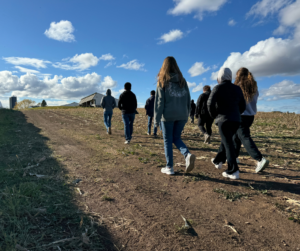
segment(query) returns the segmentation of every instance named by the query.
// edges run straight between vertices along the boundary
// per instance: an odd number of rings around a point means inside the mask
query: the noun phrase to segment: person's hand
[[[196,118],[197,118],[198,120],[199,116],[197,113],[195,117]]]

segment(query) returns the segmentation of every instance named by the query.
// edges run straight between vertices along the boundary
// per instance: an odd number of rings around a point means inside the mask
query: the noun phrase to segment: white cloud
[[[250,11],[246,14],[246,17],[252,16],[264,18],[270,14],[272,15],[276,13],[285,6],[291,3],[291,0],[261,0],[251,7]]]
[[[210,70],[210,67],[205,68],[203,62],[197,62],[188,70],[188,74],[189,72],[191,76],[192,77],[198,76],[204,73],[209,70]]]
[[[229,26],[235,26],[236,25],[236,21],[234,19],[230,19],[228,23]]]
[[[196,85],[196,83],[194,82],[192,83],[187,81],[187,84],[189,88],[195,87]]]
[[[159,39],[160,41],[159,40],[158,44],[162,44],[170,42],[173,42],[179,40],[183,38],[184,34],[183,32],[177,29],[176,30],[172,30],[169,32],[162,35]]]
[[[288,80],[284,80],[284,81],[275,84],[271,86],[267,89],[262,91],[262,97],[269,97],[268,100],[270,101],[282,99],[291,99],[300,98],[300,84],[297,84],[292,81]]]
[[[137,62],[139,61],[135,59],[136,60],[133,60],[125,64],[123,64],[119,66],[116,67],[118,68],[122,68],[130,70],[134,70],[147,71],[143,68],[145,64]]]
[[[203,83],[200,83],[200,84],[193,88],[192,92],[196,92],[204,90],[203,89]]]
[[[46,77],[42,80],[37,77],[36,75],[28,73],[19,77],[14,75],[9,71],[0,71],[0,95],[11,93],[10,92],[18,97],[25,97],[49,99],[60,99],[58,100],[78,99],[96,92],[104,92],[108,88],[113,88],[117,86],[117,82],[113,80],[110,76],[106,76],[102,82],[101,80],[101,76],[96,73],[87,74],[83,76],[77,77],[72,76],[64,78],[56,75],[52,78]]]
[[[49,61],[33,58],[19,57],[3,57],[3,61],[4,60],[8,63],[15,65],[25,65],[34,67],[39,69],[40,68],[47,68],[47,63],[52,63]]]
[[[115,62],[110,62],[106,64],[104,68],[107,68],[113,65],[117,65],[116,64]]]
[[[65,59],[62,61],[67,61],[66,63],[62,63],[58,62],[52,65],[56,68],[58,68],[66,70],[77,70],[82,71],[87,69],[98,64],[99,59],[91,53],[84,53],[79,55],[77,54],[73,57],[69,59]],[[67,63],[74,63],[72,64],[65,64]]]
[[[187,14],[196,13],[194,17],[200,19],[198,20],[202,20],[205,12],[215,12],[219,10],[228,0],[172,0],[176,3],[174,8],[169,10],[168,12],[169,14],[178,15],[182,15]]]
[[[99,59],[100,60],[109,61],[114,60],[116,59],[112,56],[114,55],[112,55],[110,53],[102,55]]]
[[[71,22],[66,20],[61,20],[63,21],[57,22],[58,23],[53,22],[50,24],[50,28],[43,33],[49,38],[60,41],[67,42],[71,42],[75,41],[75,36],[72,34],[74,31],[75,30]]]
[[[26,73],[29,72],[27,73],[39,74],[40,72],[39,71],[26,68],[20,66],[16,66],[14,67],[20,71],[21,72]]]

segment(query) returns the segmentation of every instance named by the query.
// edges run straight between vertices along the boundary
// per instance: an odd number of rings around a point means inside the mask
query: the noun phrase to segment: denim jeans
[[[195,115],[190,115],[191,123],[194,123],[194,119]]]
[[[181,139],[181,134],[187,121],[188,120],[182,120],[178,121],[161,121],[163,134],[164,142],[165,155],[167,163],[166,167],[173,167],[173,144],[172,146],[173,142],[175,145],[185,157],[188,155],[189,151],[187,147],[183,142]]]
[[[217,164],[221,162],[225,163],[227,159],[228,168],[227,173],[231,174],[239,170],[236,160],[236,158],[235,149],[233,141],[233,137],[238,129],[240,124],[241,123],[237,122],[226,121],[224,122],[220,122],[218,123],[219,131],[221,138],[221,145],[220,145],[218,153],[214,160],[214,163]]]
[[[135,119],[135,113],[131,113],[133,114],[122,114],[122,117],[124,125],[124,131],[126,140],[129,141],[132,139],[133,128],[133,124]]]
[[[242,121],[236,133],[233,138],[235,146],[236,157],[237,156],[238,157],[240,153],[241,145],[242,144],[243,144],[249,155],[254,159],[258,161],[261,161],[262,157],[261,153],[252,139],[251,136],[250,132],[250,128],[254,120],[254,116],[241,116],[242,120]]]
[[[201,132],[204,134],[206,133],[211,136],[212,134],[212,126],[214,119],[212,118],[208,115],[203,116],[199,115],[201,116],[198,119],[198,126]],[[206,126],[206,130],[204,126],[204,124]]]
[[[148,133],[151,134],[151,128],[153,120],[153,117],[149,116],[148,117]],[[157,133],[157,127],[154,126],[154,131],[153,132],[155,136]]]
[[[104,123],[106,127],[106,128],[108,132],[108,128],[111,127],[111,119],[113,114],[112,110],[111,112],[104,112]]]

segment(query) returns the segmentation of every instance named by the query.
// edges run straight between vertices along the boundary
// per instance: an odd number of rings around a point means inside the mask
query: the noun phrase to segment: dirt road
[[[57,159],[67,167],[69,180],[81,179],[77,186],[83,194],[75,197],[78,206],[93,217],[96,222],[106,226],[116,250],[247,250],[300,250],[299,234],[300,230],[300,221],[287,219],[297,213],[292,205],[288,204],[285,197],[300,200],[299,170],[272,168],[267,169],[265,173],[259,175],[254,173],[254,162],[249,159],[242,160],[241,171],[241,179],[237,181],[230,181],[223,178],[220,171],[216,169],[209,163],[217,148],[199,147],[195,143],[203,139],[189,134],[184,138],[193,153],[198,157],[195,170],[189,175],[184,175],[183,159],[178,151],[174,150],[175,159],[173,163],[178,163],[176,175],[171,177],[161,174],[160,170],[165,163],[162,138],[155,139],[141,133],[135,134],[131,144],[125,146],[120,115],[115,113],[113,123],[113,136],[106,135],[102,122],[101,112],[94,118],[76,116],[66,111],[52,110],[24,111],[28,122],[41,129],[41,133],[49,138],[48,144],[54,152]],[[192,227],[188,230],[183,229],[184,222],[182,216],[186,218]],[[219,140],[216,136],[212,141],[217,145]],[[137,121],[137,128],[141,122]]]

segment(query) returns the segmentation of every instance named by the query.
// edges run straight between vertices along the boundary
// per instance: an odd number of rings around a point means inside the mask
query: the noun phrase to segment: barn
[[[106,95],[101,94],[96,92],[96,93],[90,95],[81,99],[80,103],[79,101],[79,106],[86,107],[100,107],[101,102],[102,98]],[[118,105],[118,99],[114,99],[116,100],[116,104]]]

